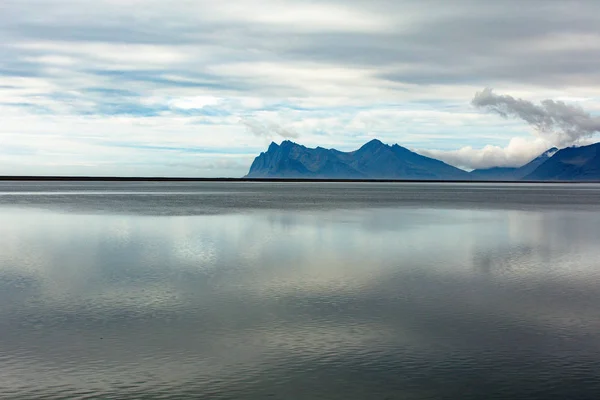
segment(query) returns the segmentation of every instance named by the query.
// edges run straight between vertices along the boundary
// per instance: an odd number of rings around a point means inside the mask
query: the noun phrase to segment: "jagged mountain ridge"
[[[309,148],[287,140],[278,145],[272,142],[267,151],[262,153],[254,160],[247,177],[252,178],[289,178],[324,179],[328,178],[347,179],[403,179],[426,180],[470,180],[469,173],[438,160],[420,155],[396,144],[389,146],[376,139],[373,139],[357,150],[350,152],[343,152],[338,150],[319,147],[315,148]]]
[[[279,144],[271,143],[267,151],[256,157],[246,178],[342,179],[395,179],[418,180],[460,180],[491,181],[498,180],[515,181],[522,180],[545,181],[600,181],[600,143],[587,146],[565,148],[560,151],[553,147],[520,168],[493,168],[468,172],[435,159],[423,156],[396,144],[390,146],[374,139],[353,152],[343,152],[335,149],[309,148],[287,140]]]
[[[600,181],[600,142],[595,144],[578,147],[572,147],[561,149],[530,173],[523,178],[524,180],[541,181]]]

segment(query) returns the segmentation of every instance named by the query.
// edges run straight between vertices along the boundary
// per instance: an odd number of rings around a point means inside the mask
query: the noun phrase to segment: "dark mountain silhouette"
[[[476,170],[469,173],[438,160],[420,155],[396,144],[391,146],[374,139],[357,150],[350,152],[343,152],[335,149],[309,148],[286,140],[280,144],[271,143],[267,151],[256,157],[246,178],[350,179],[396,179],[419,180],[483,180],[487,181],[500,180],[528,180],[545,181],[554,180],[575,181],[600,180],[600,143],[587,146],[566,148],[559,151],[553,147],[522,167],[516,168],[495,168]]]
[[[495,167],[487,169],[479,169],[471,171],[470,174],[473,180],[481,180],[486,181],[503,180],[507,181],[514,180],[521,180],[530,174],[551,157],[559,150],[556,148],[551,148],[528,163],[518,168],[511,168]]]
[[[286,140],[279,145],[272,142],[267,151],[262,153],[254,160],[247,177],[252,178],[302,178],[313,179],[317,178],[326,179],[403,179],[426,180],[469,180],[471,176],[467,172],[449,165],[441,161],[420,155],[396,144],[389,146],[374,138],[356,151],[348,152],[343,152],[333,149],[325,149],[321,147],[309,148]]]
[[[540,165],[533,171],[524,177],[523,180],[537,180],[541,181],[550,180],[578,181],[595,180],[600,180],[600,143],[596,143],[588,146],[564,148],[559,151]]]

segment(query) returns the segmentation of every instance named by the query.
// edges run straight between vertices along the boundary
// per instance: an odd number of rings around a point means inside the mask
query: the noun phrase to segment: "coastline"
[[[111,176],[0,176],[0,182],[5,181],[40,181],[44,182],[53,181],[65,181],[130,182],[271,182],[275,183],[279,182],[283,183],[287,182],[294,183],[462,183],[469,184],[494,183],[499,184],[503,183],[518,184],[579,184],[600,183],[598,180],[581,181],[583,180],[571,181],[526,181],[504,180],[433,180],[399,179],[337,179],[325,178],[321,179],[309,178],[214,178],[188,177],[137,177],[129,176],[125,177]]]

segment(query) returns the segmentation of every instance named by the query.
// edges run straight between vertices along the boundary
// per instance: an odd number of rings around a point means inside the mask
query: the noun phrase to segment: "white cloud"
[[[5,39],[0,46],[0,142],[3,146],[3,171],[19,171],[25,165],[47,164],[40,153],[63,152],[51,162],[70,166],[95,161],[99,175],[126,169],[131,158],[156,174],[177,175],[191,172],[175,165],[172,150],[157,151],[156,146],[200,149],[212,154],[228,152],[247,167],[221,170],[233,176],[243,175],[252,158],[243,158],[264,150],[266,135],[255,135],[238,121],[243,120],[262,126],[277,126],[301,138],[302,144],[351,150],[373,137],[415,148],[454,151],[455,162],[482,165],[493,161],[505,165],[519,163],[542,147],[521,123],[479,113],[468,105],[474,92],[487,85],[515,96],[537,101],[547,98],[579,103],[592,114],[600,112],[600,75],[595,68],[599,6],[590,1],[573,8],[531,0],[520,6],[520,18],[497,4],[467,1],[451,5],[441,1],[423,5],[412,2],[358,1],[293,2],[289,0],[234,0],[227,2],[175,0],[167,3],[161,0],[69,0],[33,1],[4,0],[0,17],[0,32]],[[212,174],[207,163],[198,163],[197,175]],[[198,162],[190,155],[176,154],[186,162]],[[6,154],[15,149],[35,155]]]
[[[187,97],[181,97],[166,101],[172,107],[186,110],[203,108],[207,106],[212,106],[217,105],[221,102],[220,98],[212,96],[191,96]]]
[[[554,146],[550,143],[542,138],[527,138],[515,137],[510,140],[508,145],[504,147],[488,145],[481,148],[474,148],[470,146],[463,147],[457,150],[450,150],[446,151],[438,150],[429,150],[423,149],[417,150],[420,154],[439,159],[447,163],[461,168],[472,169],[483,169],[493,167],[519,167],[527,163],[540,155],[547,150]]]
[[[348,7],[340,7],[334,4],[305,2],[307,3],[285,2],[269,0],[262,2],[259,7],[254,1],[237,1],[212,4],[214,8],[210,14],[210,18],[235,22],[252,22],[277,26],[281,26],[293,31],[338,31],[377,32],[390,26],[394,22],[389,17],[379,14],[364,12]]]

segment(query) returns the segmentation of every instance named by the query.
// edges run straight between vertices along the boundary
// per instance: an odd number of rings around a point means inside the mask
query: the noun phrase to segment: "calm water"
[[[205,183],[12,183],[0,183],[0,398],[7,399],[555,399],[598,399],[600,386],[600,186],[589,185],[325,184]]]

